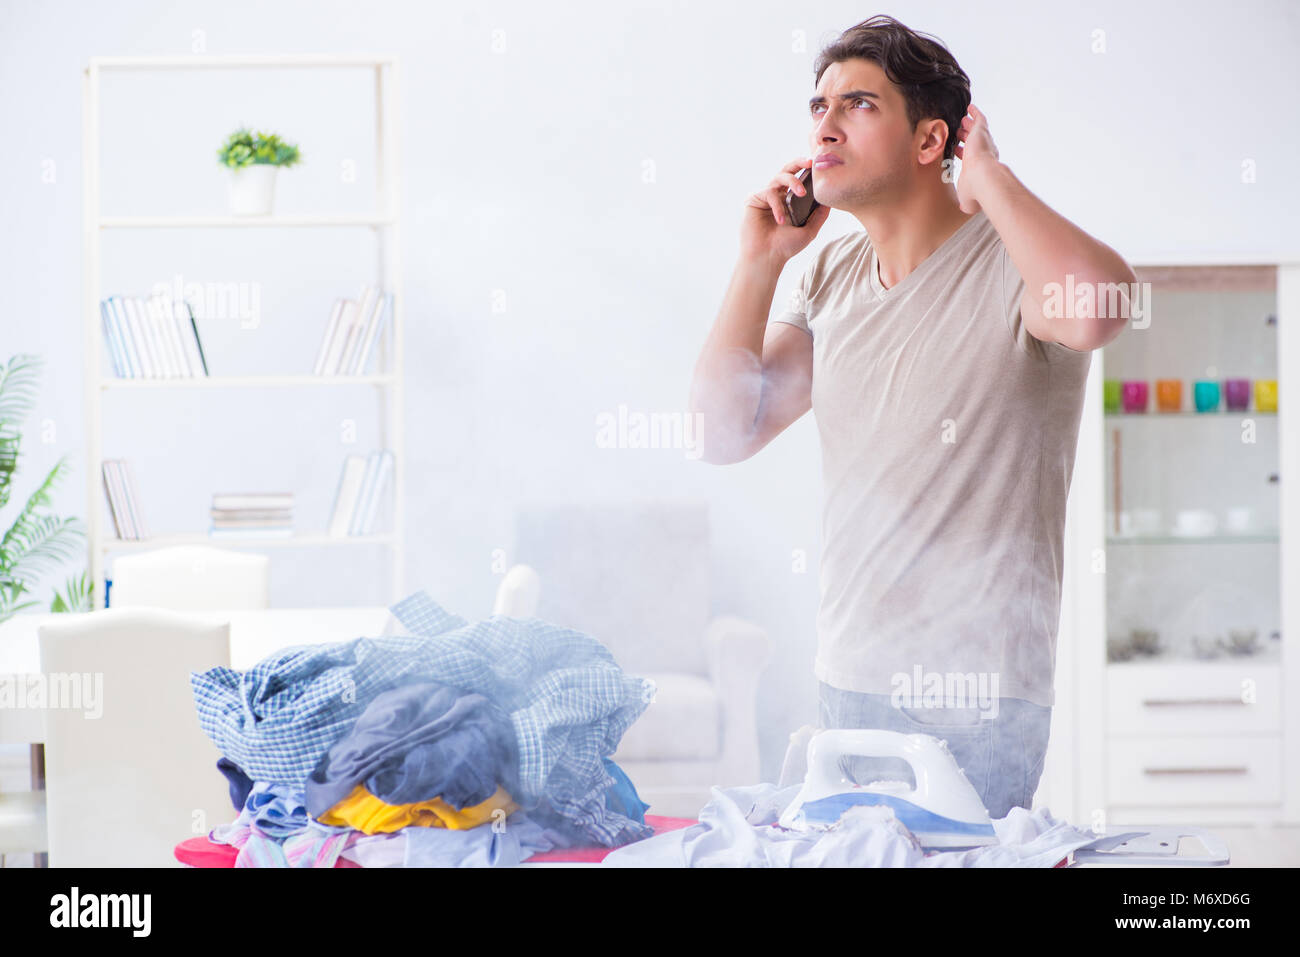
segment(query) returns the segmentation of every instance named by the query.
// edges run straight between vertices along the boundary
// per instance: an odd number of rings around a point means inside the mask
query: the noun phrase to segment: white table
[[[383,634],[391,615],[385,606],[371,607],[243,610],[224,612],[187,612],[182,614],[206,621],[230,621],[230,652],[232,668],[245,670],[276,651],[294,645],[321,644]],[[51,619],[66,620],[67,614],[20,614],[0,625],[0,681],[19,679],[26,688],[25,675],[41,672],[38,627]],[[44,709],[0,707],[0,744],[43,743],[45,738]]]

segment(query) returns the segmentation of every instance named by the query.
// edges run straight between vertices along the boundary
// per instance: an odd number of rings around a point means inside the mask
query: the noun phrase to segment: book
[[[196,367],[202,370],[201,374],[205,376],[209,375],[206,359],[203,352],[195,318],[189,302],[185,301],[185,314],[177,318],[185,326],[185,318],[188,317],[188,327],[191,338],[186,340],[197,359]]]
[[[149,532],[143,514],[141,501],[135,481],[134,474],[125,460],[119,460],[119,464],[127,491],[127,502],[137,539],[144,539],[149,537]]]
[[[347,456],[344,462],[335,496],[333,509],[327,533],[334,537],[347,537],[352,516],[356,508],[366,467],[366,459],[359,455],[353,454]]]
[[[342,297],[334,300],[329,321],[316,358],[313,374],[318,376],[323,374],[332,343],[337,331],[343,311],[345,301]]]
[[[351,374],[365,336],[367,325],[378,298],[378,291],[374,286],[366,284],[363,288],[346,344],[338,365],[338,374],[345,375]]]
[[[126,316],[131,325],[131,330],[135,335],[135,346],[139,353],[140,366],[143,370],[145,378],[162,378],[162,359],[153,343],[153,335],[146,320],[135,306],[135,300],[129,296],[122,296],[122,308],[126,310]]]
[[[377,471],[378,459],[377,453],[373,452],[366,457],[365,468],[357,500],[349,520],[348,535],[361,535],[361,518],[365,510]]]
[[[157,317],[157,321],[163,332],[179,376],[188,378],[194,375],[172,311],[168,300],[156,294],[151,300],[152,307]]]
[[[122,304],[132,329],[133,336],[139,355],[144,377],[149,378],[164,378],[160,357],[155,348],[153,335],[146,320],[140,313],[133,298],[126,297],[122,299]]]
[[[226,494],[214,494],[212,498],[212,508],[219,509],[239,509],[244,508],[267,509],[287,509],[292,507],[293,499],[292,493],[230,493]]]
[[[357,314],[358,304],[353,300],[345,299],[339,323],[327,357],[323,374],[329,376],[338,374],[340,360],[345,348]]]
[[[386,449],[377,454],[378,458],[375,476],[360,524],[361,534],[366,535],[373,534],[378,507],[386,492],[387,483],[392,471],[394,463],[393,453]]]
[[[216,528],[269,528],[275,525],[294,525],[294,515],[282,515],[275,519],[219,519],[213,516],[212,523]]]
[[[138,503],[138,497],[133,476],[124,460],[108,459],[103,461],[102,468],[110,505],[110,510],[119,538],[125,540],[136,540],[146,538],[148,533]]]
[[[169,378],[177,378],[184,375],[179,356],[174,346],[170,332],[170,324],[165,324],[156,299],[151,297],[147,300],[137,298],[137,305],[148,318],[151,327],[155,332],[162,355],[165,374]]]
[[[111,307],[107,300],[101,300],[100,306],[104,335],[115,377],[124,377],[128,376],[128,369]]]
[[[278,520],[274,521],[258,520],[241,520],[213,519],[210,524],[210,528],[245,529],[252,530],[274,528],[287,528],[292,526],[292,520]]]
[[[110,307],[119,335],[124,347],[123,351],[128,363],[128,377],[135,378],[142,377],[144,373],[139,356],[140,352],[136,345],[134,331],[128,319],[120,296],[114,296],[109,298]]]
[[[251,525],[264,525],[287,524],[292,522],[293,514],[281,512],[270,517],[222,514],[213,514],[210,518],[212,523],[220,525],[228,524]]]
[[[363,345],[358,353],[357,359],[351,370],[352,374],[359,375],[365,374],[375,344],[381,334],[387,316],[392,307],[392,293],[377,298],[374,310],[368,322]]]
[[[112,460],[103,460],[101,467],[104,488],[117,539],[125,539],[130,537],[127,526],[127,518],[124,501],[118,489],[117,482]]]
[[[214,527],[209,530],[210,537],[215,538],[279,538],[292,537],[295,532],[291,527],[284,527],[257,529],[231,529]]]
[[[117,460],[106,460],[105,465],[112,495],[118,504],[118,512],[122,520],[120,537],[127,540],[136,538],[127,501],[127,495]]]
[[[286,520],[292,518],[292,510],[287,508],[281,509],[236,509],[212,508],[209,513],[214,520],[222,520],[271,521]]]
[[[357,338],[360,334],[360,326],[364,319],[361,315],[361,304],[354,299],[348,299],[346,312],[343,317],[343,323],[339,329],[339,338],[338,355],[334,355],[334,363],[330,365],[330,376],[341,376],[348,371],[344,362],[354,349]]]

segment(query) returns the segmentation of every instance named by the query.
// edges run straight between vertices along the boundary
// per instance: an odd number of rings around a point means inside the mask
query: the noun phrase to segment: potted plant
[[[268,215],[272,209],[276,170],[280,167],[293,167],[301,158],[298,146],[286,143],[275,133],[253,132],[246,128],[240,128],[230,135],[218,152],[219,162],[229,170],[229,192],[232,211],[235,215]]]
[[[78,552],[84,533],[77,518],[61,518],[49,513],[50,492],[66,472],[65,458],[60,459],[41,484],[30,496],[0,540],[0,622],[39,602],[20,600],[30,592],[30,584],[38,575],[55,568]],[[35,400],[37,375],[40,361],[35,355],[16,355],[0,369],[0,511],[8,504],[14,477],[17,473],[21,436],[18,426],[30,411]],[[66,597],[55,592],[50,611],[85,611],[91,608],[91,586],[84,574],[68,581]]]

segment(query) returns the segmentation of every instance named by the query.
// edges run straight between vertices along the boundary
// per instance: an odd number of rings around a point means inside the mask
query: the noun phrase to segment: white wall
[[[764,769],[774,777],[787,730],[816,717],[811,665],[819,535],[819,449],[811,416],[746,464],[716,469],[669,450],[597,449],[593,436],[599,411],[681,411],[694,359],[728,282],[742,203],[786,160],[805,154],[811,65],[822,40],[876,12],[857,3],[497,3],[488,6],[386,2],[4,2],[0,7],[0,111],[9,140],[0,154],[4,222],[0,258],[6,301],[0,357],[35,351],[48,362],[16,497],[22,497],[64,452],[77,466],[55,501],[61,514],[84,514],[80,199],[81,71],[90,55],[187,54],[199,29],[210,53],[375,52],[402,57],[408,398],[408,590],[421,586],[462,614],[487,614],[496,583],[490,553],[508,544],[512,506],[528,500],[706,496],[713,505],[716,607],[763,623],[779,646],[763,690]],[[1300,88],[1300,25],[1295,4],[1280,2],[1100,3],[1081,8],[1031,3],[896,2],[889,13],[946,41],[970,76],[1003,158],[1045,202],[1133,259],[1159,251],[1299,253],[1300,196],[1292,176],[1300,135],[1282,91]],[[239,122],[274,128],[302,145],[307,163],[281,176],[280,211],[365,211],[369,192],[338,180],[341,161],[356,159],[364,184],[371,141],[369,87],[357,78],[164,74],[105,87],[105,213],[220,212],[225,198],[214,149]],[[155,530],[203,529],[211,491],[294,490],[301,527],[325,521],[342,455],[373,444],[374,402],[363,390],[333,396],[222,394],[110,397],[104,454],[133,460]],[[205,329],[223,369],[296,372],[311,364],[330,302],[370,278],[366,235],[253,232],[114,235],[106,242],[102,293],[138,293],[180,271],[188,280],[261,282],[263,321],[257,330]],[[276,605],[384,602],[381,555],[332,549],[282,556],[274,565]],[[776,308],[816,247],[859,224],[836,212],[815,245],[788,266]],[[356,448],[339,443],[339,421],[353,416],[362,428]],[[809,572],[791,573],[792,550],[809,550]],[[1242,184],[1241,163],[1254,159],[1258,182]],[[493,290],[505,290],[507,311],[492,313]],[[504,31],[505,51],[493,52],[493,30]],[[1091,52],[1100,28],[1106,52]]]

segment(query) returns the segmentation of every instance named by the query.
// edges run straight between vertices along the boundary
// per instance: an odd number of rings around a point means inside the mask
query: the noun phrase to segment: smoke
[[[758,450],[756,444],[767,431],[766,441],[773,439],[771,422],[792,418],[811,391],[811,369],[800,366],[788,369],[770,366],[766,368],[757,356],[744,348],[733,348],[709,360],[701,360],[692,385],[690,407],[701,414],[701,456],[706,463],[730,464],[747,458]]]

